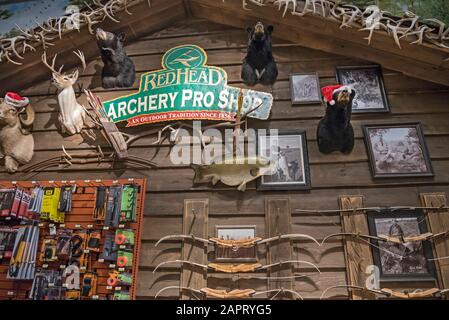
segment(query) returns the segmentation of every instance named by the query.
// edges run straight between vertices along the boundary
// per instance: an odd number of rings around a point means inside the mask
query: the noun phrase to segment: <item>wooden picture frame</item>
[[[306,131],[293,129],[282,129],[278,131],[278,136],[274,137],[270,136],[270,134],[257,136],[257,152],[258,156],[270,159],[276,163],[274,166],[279,169],[271,175],[264,175],[257,180],[257,190],[311,190],[311,185],[310,172],[307,145]]]
[[[389,178],[412,177],[430,177],[434,176],[432,164],[420,123],[405,123],[403,124],[387,124],[363,125],[364,138],[369,158],[371,171],[373,178]]]
[[[257,261],[257,245],[247,248],[226,248],[215,245],[215,260],[222,262],[253,262]],[[256,225],[217,225],[215,229],[216,229],[216,237],[220,239],[231,240],[239,240],[255,238],[257,236],[256,229]]]
[[[385,113],[390,112],[390,106],[387,93],[385,88],[382,67],[379,65],[363,65],[359,66],[342,66],[336,68],[336,73],[338,84],[347,85],[351,87],[356,91],[356,95],[353,101],[352,111],[354,114],[359,113]]]
[[[317,104],[321,104],[322,102],[320,87],[319,77],[318,73],[295,73],[290,75],[290,85],[291,99],[292,105]]]
[[[398,282],[405,281],[409,282],[418,281],[437,281],[437,277],[435,263],[431,260],[434,258],[432,244],[428,241],[411,242],[404,244],[400,244],[384,241],[386,242],[371,239],[372,246],[371,247],[374,263],[379,269],[380,282]],[[385,210],[381,212],[375,211],[368,211],[367,215],[369,231],[371,236],[385,235],[395,237],[403,237],[416,236],[420,234],[424,234],[428,232],[427,220],[423,211],[418,209],[412,210],[394,210],[396,211]]]

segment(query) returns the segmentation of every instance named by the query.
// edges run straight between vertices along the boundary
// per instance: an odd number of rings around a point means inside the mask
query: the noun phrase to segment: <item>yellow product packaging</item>
[[[44,196],[42,202],[41,218],[44,219],[48,219],[52,221],[58,222],[59,220],[58,211],[58,207],[60,192],[60,188],[57,188],[49,187],[44,189]]]

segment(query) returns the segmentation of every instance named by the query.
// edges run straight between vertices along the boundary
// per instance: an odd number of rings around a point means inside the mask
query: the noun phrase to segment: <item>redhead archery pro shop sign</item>
[[[195,45],[183,45],[167,50],[162,59],[162,69],[142,74],[139,92],[104,102],[104,108],[109,118],[114,122],[127,121],[127,127],[166,121],[189,120],[212,120],[227,121],[235,119],[238,108],[238,100],[240,89],[227,85],[227,74],[223,69],[207,65],[207,54],[203,49]],[[269,117],[273,99],[272,94],[251,90],[243,89],[243,105],[240,113],[250,117],[264,120]]]

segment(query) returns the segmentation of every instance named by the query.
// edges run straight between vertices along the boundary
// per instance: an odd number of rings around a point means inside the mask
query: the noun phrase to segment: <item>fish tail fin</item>
[[[196,164],[191,164],[191,168],[194,170],[195,174],[193,179],[193,183],[195,184],[201,182],[203,178],[203,176],[201,170],[201,166]]]

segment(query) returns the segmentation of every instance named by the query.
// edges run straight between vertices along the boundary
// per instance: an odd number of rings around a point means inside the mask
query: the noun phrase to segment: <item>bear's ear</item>
[[[355,97],[356,93],[354,89],[352,89],[351,92],[350,97],[352,101]]]
[[[123,32],[119,34],[118,35],[117,37],[119,41],[123,43],[125,41],[126,37],[126,33]]]
[[[271,25],[270,24],[267,28],[268,33],[271,34],[272,34],[272,33],[274,29],[275,28]]]

